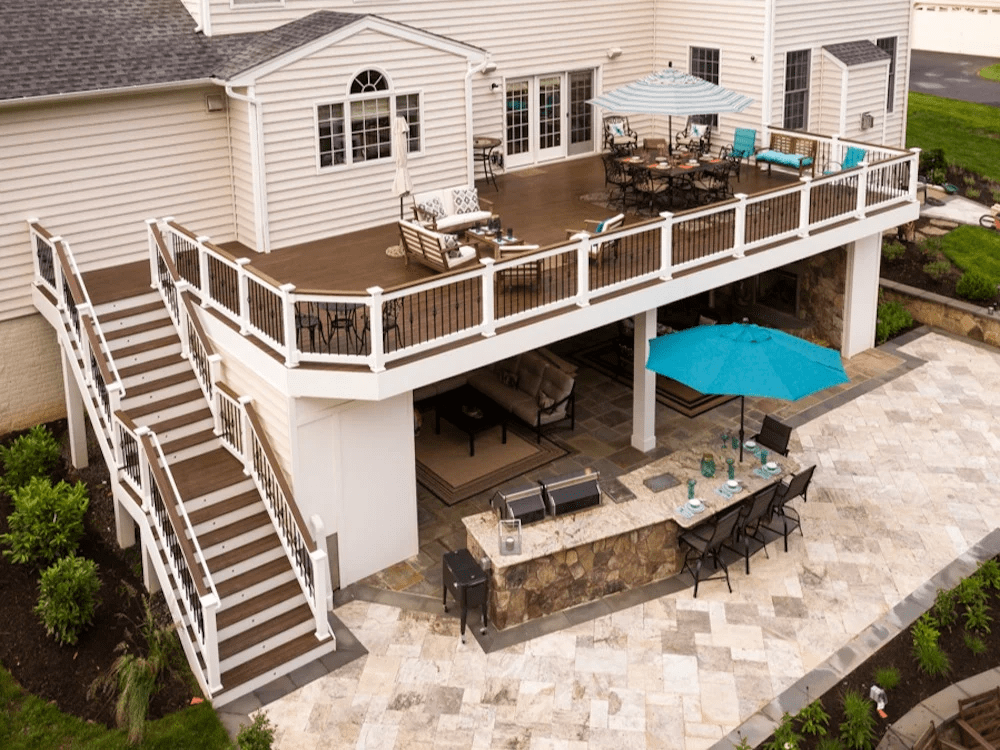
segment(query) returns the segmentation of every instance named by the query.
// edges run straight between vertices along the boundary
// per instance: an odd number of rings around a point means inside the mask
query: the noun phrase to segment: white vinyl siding
[[[246,102],[229,98],[228,103],[233,169],[233,178],[236,239],[252,250],[257,250],[256,223],[252,159],[250,105]]]
[[[321,169],[318,165],[316,126],[316,105],[345,97],[355,74],[377,55],[378,65],[392,79],[394,91],[419,92],[423,108],[423,152],[410,155],[408,163],[414,185],[424,189],[467,183],[467,150],[464,88],[465,58],[367,30],[261,78],[256,85],[256,94],[263,104],[264,132],[271,245],[272,249],[394,221],[399,216],[399,200],[390,194],[396,163],[390,158],[353,164],[348,168]]]
[[[0,188],[0,260],[0,320],[34,312],[30,297],[32,262],[25,219],[36,216],[46,228],[69,242],[83,271],[148,257],[145,219],[170,215],[218,241],[232,240],[233,201],[226,113],[207,113],[205,102],[206,93],[219,94],[217,87],[168,93],[109,97],[103,99],[10,108],[0,111],[0,163],[4,167]]]
[[[842,134],[841,127],[844,116],[844,98],[848,77],[847,69],[831,54],[826,51],[815,63],[821,68],[817,73],[817,87],[815,91],[813,126],[816,132],[823,134]]]
[[[841,133],[843,137],[876,143],[883,143],[882,130],[887,117],[885,106],[888,66],[887,62],[856,66],[849,69],[849,80],[846,98],[845,123]],[[868,129],[861,129],[861,115],[867,112],[873,116],[873,126]]]

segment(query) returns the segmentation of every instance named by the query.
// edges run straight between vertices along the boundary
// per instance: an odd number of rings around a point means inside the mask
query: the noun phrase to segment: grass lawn
[[[971,225],[963,225],[942,237],[942,251],[946,257],[962,270],[975,270],[990,278],[994,284],[1000,284],[1000,234],[993,230]]]
[[[122,730],[110,730],[99,724],[89,724],[75,717],[61,713],[56,707],[39,698],[23,692],[6,669],[0,667],[0,746],[6,750],[48,750],[53,747],[68,750],[126,750],[130,747]],[[147,724],[144,740],[139,747],[149,750],[229,750],[232,746],[225,729],[208,703],[203,703]]]
[[[1000,182],[1000,118],[995,107],[943,98],[911,91],[909,98],[907,133],[907,147],[920,147],[924,150],[943,148],[946,162],[979,174],[995,182]]]
[[[989,80],[1000,82],[1000,63],[999,63],[986,67],[979,71],[979,75],[983,78]]]

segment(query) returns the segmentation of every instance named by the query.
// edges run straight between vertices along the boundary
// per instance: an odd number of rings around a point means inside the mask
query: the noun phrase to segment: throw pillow
[[[622,123],[610,123],[609,127],[613,136],[618,137],[624,137],[625,135],[624,127]]]
[[[516,373],[508,370],[501,371],[501,381],[503,385],[512,388],[517,388],[518,378]]]
[[[602,221],[596,226],[594,234],[599,234],[603,232],[604,230],[605,225],[605,221]]]
[[[443,249],[448,251],[456,250],[461,246],[456,235],[448,234],[441,234],[441,244]]]
[[[418,204],[417,208],[421,219],[425,221],[433,221],[446,215],[441,199],[436,196]]]
[[[692,124],[690,127],[690,133],[693,138],[700,138],[704,137],[706,130],[706,126],[701,124]]]
[[[456,248],[447,251],[447,256],[452,259],[457,259],[461,258],[461,253],[460,249]]]
[[[539,391],[538,398],[538,404],[541,409],[547,409],[551,407],[555,404],[555,400],[543,391]]]
[[[479,211],[478,192],[477,188],[455,188],[452,193],[452,199],[456,214],[470,213]]]

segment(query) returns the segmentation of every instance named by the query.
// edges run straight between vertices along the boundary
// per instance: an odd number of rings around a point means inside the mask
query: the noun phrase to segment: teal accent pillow
[[[597,226],[595,230],[595,233],[603,233],[606,221],[605,219],[605,221],[601,221]]]

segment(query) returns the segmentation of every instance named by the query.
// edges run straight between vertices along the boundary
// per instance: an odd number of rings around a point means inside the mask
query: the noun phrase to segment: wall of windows
[[[402,117],[407,121],[409,130],[407,145],[409,153],[419,152],[421,141],[421,118],[419,93],[395,94],[386,76],[377,70],[366,70],[355,77],[350,86],[348,101],[319,105],[317,109],[317,129],[319,164],[321,168],[392,158],[392,122],[396,116]]]

